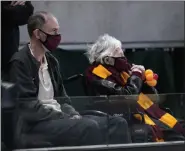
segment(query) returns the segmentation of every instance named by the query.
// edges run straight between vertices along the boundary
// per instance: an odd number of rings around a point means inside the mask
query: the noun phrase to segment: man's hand
[[[79,115],[75,115],[70,118],[71,119],[79,119],[83,118]]]
[[[12,1],[10,5],[13,6],[20,5],[24,6],[22,5],[25,5],[25,1]]]

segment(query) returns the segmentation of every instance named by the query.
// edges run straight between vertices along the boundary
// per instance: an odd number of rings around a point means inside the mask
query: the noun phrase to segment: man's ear
[[[40,38],[41,36],[41,32],[40,34],[39,29],[35,29],[33,32],[34,36],[38,39],[42,39]]]

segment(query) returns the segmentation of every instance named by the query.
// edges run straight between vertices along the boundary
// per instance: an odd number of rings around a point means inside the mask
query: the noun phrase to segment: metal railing
[[[13,151],[157,151],[155,150],[160,151],[184,151],[185,149],[185,141],[176,141],[174,142],[170,142],[152,143],[142,143],[124,144],[119,144],[111,145],[113,144],[107,145],[96,145],[82,146],[64,147],[58,147],[44,148],[26,149],[18,149]]]
[[[185,41],[183,40],[174,40],[172,41],[134,41],[126,42],[122,42],[123,46],[124,49],[128,49],[133,48],[137,49],[138,48],[165,48],[184,47],[185,45]],[[82,50],[86,50],[88,45],[90,45],[94,43],[92,42],[66,42],[64,43],[60,43],[59,48],[64,49],[71,49]],[[20,47],[21,47],[27,43],[29,42],[20,42]]]

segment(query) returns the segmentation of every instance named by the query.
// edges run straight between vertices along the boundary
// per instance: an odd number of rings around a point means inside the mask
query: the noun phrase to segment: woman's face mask
[[[60,43],[61,39],[61,35],[60,34],[52,35],[45,32],[39,29],[41,31],[47,36],[45,41],[43,42],[41,39],[40,42],[50,51],[56,50],[56,49]]]
[[[127,59],[124,55],[124,51],[120,48],[117,48],[111,55],[104,58],[104,63],[108,65],[114,66],[116,70],[118,70],[120,72],[124,71],[127,72],[131,69],[131,65],[128,63]]]
[[[130,71],[131,67],[131,65],[128,61],[126,57],[118,57],[113,59],[115,59],[114,67],[119,71],[122,72],[123,71],[127,72]]]
[[[120,72],[125,71],[125,72],[129,72],[131,68],[131,64],[128,62],[126,57],[112,57],[108,56],[104,58],[104,62],[106,65],[110,65],[114,67],[114,68]]]

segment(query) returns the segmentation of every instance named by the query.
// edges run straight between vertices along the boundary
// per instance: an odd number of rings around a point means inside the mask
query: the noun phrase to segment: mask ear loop
[[[49,34],[40,29],[39,30],[48,36],[58,36],[62,34],[54,34],[56,35]]]
[[[44,44],[47,40],[48,35],[51,35],[47,33],[40,29],[37,30],[39,30],[46,35],[46,37],[45,41],[42,41],[40,38],[39,41]]]
[[[105,58],[104,56],[103,62],[108,65],[114,66],[115,62],[115,59],[113,57],[107,56]]]
[[[39,28],[40,31],[44,33],[44,34],[48,36],[49,35],[50,37],[50,34],[47,33],[40,29]]]

